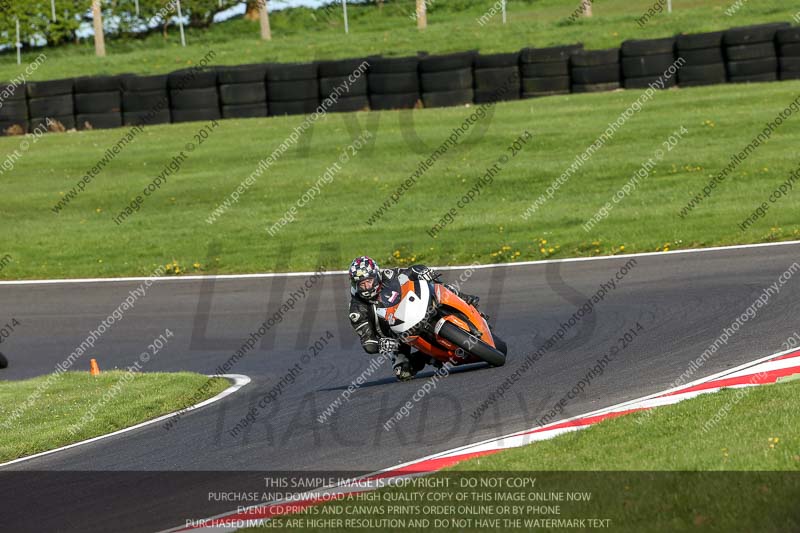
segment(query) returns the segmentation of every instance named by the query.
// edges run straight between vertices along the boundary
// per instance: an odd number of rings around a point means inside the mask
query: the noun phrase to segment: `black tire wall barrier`
[[[416,57],[390,58],[378,58],[369,58],[370,63],[368,75],[368,86],[370,106],[372,110],[403,109],[413,108],[421,105],[420,82],[418,72],[420,60]]]
[[[678,85],[685,87],[698,86],[725,83],[727,79],[727,73],[725,63],[725,58],[722,46],[723,32],[711,32],[691,35],[679,35],[676,39],[676,45],[677,55],[685,62],[678,73]]]
[[[268,108],[267,104],[266,77],[267,65],[244,65],[236,67],[227,68],[218,70],[218,78],[221,113],[223,118],[250,118],[267,116]]]
[[[35,129],[46,128],[48,119],[59,122],[65,129],[75,129],[74,105],[73,103],[74,79],[61,79],[41,82],[33,82],[27,85],[29,125],[31,132]]]
[[[623,84],[626,89],[644,89],[655,83],[658,78],[676,62],[675,51],[676,37],[671,37],[663,39],[643,40],[631,40],[623,42],[620,50],[621,54],[622,76]],[[677,83],[677,77],[673,76],[665,80],[663,88],[674,87]]]
[[[121,79],[122,90],[122,101],[123,121],[124,125],[151,125],[168,123],[172,122],[170,109],[166,75],[156,75],[143,77],[133,76],[125,77]]]
[[[468,51],[454,54],[427,56],[420,59],[419,66],[419,75],[422,99],[424,106],[430,108],[462,105],[474,102],[473,75],[473,63],[478,51]]]
[[[291,64],[259,64],[176,71],[167,75],[139,76],[130,74],[32,82],[25,85],[0,84],[0,131],[5,134],[17,134],[43,127],[48,118],[61,124],[66,129],[94,129],[120,126],[313,113],[334,91],[341,93],[328,111],[337,112],[451,106],[554,95],[650,87],[676,61],[682,62],[676,76],[665,78],[665,88],[698,86],[732,82],[752,82],[800,79],[800,28],[785,22],[733,28],[725,31],[683,35],[649,40],[628,40],[615,49],[585,51],[581,43],[547,48],[527,48],[515,53],[480,55],[476,50],[444,55],[390,58],[374,57]],[[345,82],[366,60],[368,67],[352,84]]]
[[[99,129],[120,127],[123,123],[122,115],[121,80],[119,76],[109,76],[105,77],[86,77],[76,79],[74,85],[74,103],[76,118],[75,122],[78,129]]]
[[[776,40],[778,47],[779,56],[780,78],[782,80],[800,79],[800,27],[780,29],[776,34]]]
[[[620,49],[615,48],[604,50],[578,51],[571,55],[570,59],[571,91],[575,93],[598,92],[619,89],[621,84]]]
[[[527,48],[520,51],[521,97],[526,98],[563,94],[567,94],[571,91],[570,60],[571,55],[582,50],[584,45],[578,44],[539,49]]]

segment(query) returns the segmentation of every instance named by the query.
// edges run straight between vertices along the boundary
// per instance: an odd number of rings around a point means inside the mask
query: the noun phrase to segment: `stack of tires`
[[[527,48],[520,51],[520,64],[522,97],[527,98],[563,94],[568,94],[571,89],[570,66],[570,55],[583,49],[583,44],[577,44],[538,49]]]
[[[327,109],[332,112],[342,112],[368,110],[370,106],[368,95],[368,67],[363,59],[347,59],[334,61],[323,61],[318,64],[319,88],[320,102],[333,95],[338,94],[338,98],[334,104]]]
[[[549,96],[555,94],[568,94],[570,90],[569,59],[571,55],[583,49],[583,44],[572,44],[564,46],[557,46],[550,48],[525,48],[519,53],[520,67],[520,73],[522,77],[522,98],[533,98],[539,96]]]
[[[621,85],[620,52],[619,48],[587,51],[581,50],[571,55],[570,62],[571,89],[573,93],[583,93],[609,91],[619,89]]]
[[[775,46],[775,38],[778,30],[789,25],[788,23],[776,23],[730,29],[725,32],[723,38],[729,81],[734,83],[749,82],[776,81],[778,77],[778,67],[777,52]]]
[[[43,127],[47,129],[47,119],[59,123],[66,129],[74,129],[75,125],[73,95],[74,79],[61,79],[57,80],[38,82],[32,82],[27,85],[28,101],[28,108],[30,117],[29,124],[31,130]]]
[[[219,92],[221,107],[222,118],[240,118],[263,117],[267,116],[266,72],[267,65],[246,65],[222,69],[218,72]]]
[[[368,79],[369,99],[371,109],[376,110],[399,109],[407,109],[417,107],[420,97],[420,89],[418,71],[419,61],[417,57],[403,57],[399,58],[371,58]]]
[[[622,72],[625,89],[640,89],[647,88],[659,78],[663,78],[663,88],[674,87],[677,83],[676,72],[667,72],[675,61],[675,37],[647,40],[630,40],[623,42],[621,46],[622,66]]]
[[[506,54],[477,55],[474,60],[474,102],[478,104],[520,99],[519,53],[504,53]]]
[[[24,132],[28,132],[28,108],[26,98],[26,89],[25,85],[16,85],[4,83],[0,85],[0,135],[4,135],[8,129],[16,126]]]
[[[75,93],[74,98],[75,104],[76,122],[78,129],[102,129],[120,127],[122,123],[122,114],[120,78],[115,76],[104,76],[100,77],[87,77],[75,79]]]
[[[678,74],[678,84],[683,87],[700,86],[727,83],[727,74],[722,44],[723,32],[710,32],[706,33],[679,35],[676,38],[677,55],[683,61]]]
[[[173,123],[214,120],[221,118],[217,81],[217,72],[213,70],[181,70],[168,74],[168,82],[170,98],[170,109]]]
[[[473,79],[473,63],[475,55],[474,50],[455,54],[422,57],[419,66],[422,99],[425,107],[435,108],[468,104],[474,102]]]
[[[171,123],[171,117],[166,75],[142,76],[125,76],[121,78],[123,122],[126,125],[149,125]]]
[[[776,41],[779,47],[779,54],[780,76],[780,80],[800,79],[800,26],[779,30],[776,35]]]
[[[267,84],[268,112],[270,116],[284,115],[307,114],[313,113],[319,104],[319,85],[317,75],[317,66],[314,62],[306,64],[274,64],[269,66],[267,70]]]

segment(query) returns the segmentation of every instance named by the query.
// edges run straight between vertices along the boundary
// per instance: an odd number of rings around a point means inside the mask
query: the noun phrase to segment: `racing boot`
[[[432,364],[433,358],[427,355],[420,352],[414,352],[410,357],[411,369],[414,375],[420,371],[424,369],[427,364]]]
[[[413,367],[409,358],[405,353],[400,352],[395,354],[393,361],[393,371],[396,377],[400,381],[409,381],[416,375],[417,371]]]
[[[478,296],[467,294],[462,292],[454,285],[448,284],[444,284],[448,289],[459,297],[463,300],[469,305],[474,306],[477,310],[480,299]]]

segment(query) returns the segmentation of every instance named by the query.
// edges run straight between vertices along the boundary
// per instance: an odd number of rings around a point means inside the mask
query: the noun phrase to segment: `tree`
[[[416,16],[418,29],[422,30],[427,27],[426,1],[427,0],[416,0]]]
[[[49,46],[57,45],[77,40],[76,32],[84,20],[88,21],[89,6],[85,0],[57,0],[57,19],[54,23],[51,18],[51,5],[50,0],[5,0],[0,2],[0,26],[3,30],[0,34],[0,43],[14,49],[16,40],[15,25],[18,18],[20,25],[20,41],[25,45],[35,41],[44,41]]]
[[[263,3],[260,7],[259,14],[261,33],[261,40],[271,40],[271,31],[270,27],[267,0],[259,0]]]
[[[244,18],[252,21],[259,20],[260,16],[260,0],[248,0],[246,4],[246,8]]]
[[[101,0],[92,0],[92,13],[94,34],[95,50],[97,57],[106,57],[104,35],[101,8]]]

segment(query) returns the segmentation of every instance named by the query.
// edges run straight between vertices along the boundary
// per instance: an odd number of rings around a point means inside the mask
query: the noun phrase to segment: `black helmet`
[[[375,298],[380,290],[381,286],[380,270],[376,262],[367,256],[362,256],[353,260],[349,269],[349,275],[353,292],[366,300],[371,300]]]

